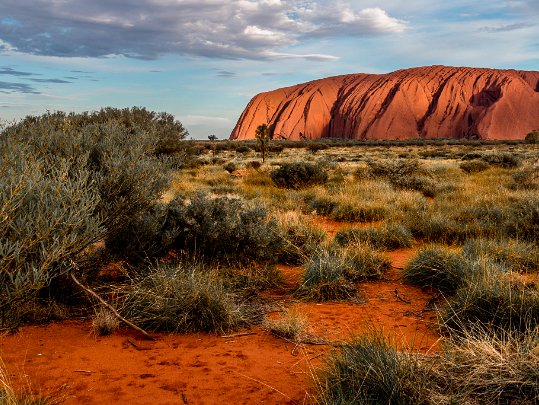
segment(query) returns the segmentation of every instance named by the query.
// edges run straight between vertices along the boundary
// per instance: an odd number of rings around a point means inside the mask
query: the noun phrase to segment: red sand
[[[323,361],[323,353],[329,350],[328,346],[295,345],[274,337],[257,326],[246,331],[254,334],[224,338],[220,336],[203,334],[170,335],[158,333],[156,342],[146,341],[130,330],[123,330],[111,337],[96,337],[92,335],[90,321],[67,321],[46,326],[26,326],[13,336],[0,336],[0,354],[18,386],[29,386],[34,391],[58,394],[68,404],[104,404],[113,402],[135,404],[157,403],[162,404],[251,404],[255,403],[292,404],[308,402],[313,369]],[[422,311],[431,295],[419,289],[400,283],[400,269],[416,250],[404,249],[388,253],[395,267],[389,271],[385,280],[359,284],[365,303],[298,303],[288,294],[301,277],[301,268],[280,265],[287,281],[284,289],[270,293],[275,295],[276,302],[291,308],[296,307],[307,315],[312,332],[333,341],[347,340],[351,334],[367,331],[371,328],[382,330],[402,347],[428,351],[436,348],[438,336],[431,324],[434,314]],[[395,288],[405,301],[396,299]]]

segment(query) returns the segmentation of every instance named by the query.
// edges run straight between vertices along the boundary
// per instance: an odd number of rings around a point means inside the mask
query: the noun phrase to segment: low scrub
[[[325,169],[321,165],[305,162],[295,162],[291,163],[282,163],[278,169],[273,170],[270,174],[271,179],[277,187],[292,189],[302,189],[313,185],[325,183],[328,179],[328,175]]]
[[[459,164],[460,169],[467,173],[476,173],[481,172],[489,168],[489,164],[486,162],[482,160],[475,159],[473,160],[465,161]]]
[[[355,337],[350,343],[343,344],[339,352],[335,352],[330,356],[324,369],[317,377],[317,404],[428,404],[429,385],[433,383],[415,355],[397,351],[392,343],[380,334]]]
[[[264,328],[274,335],[295,342],[301,342],[309,335],[308,328],[308,321],[306,316],[296,311],[292,311],[277,319],[270,319],[266,318],[263,323]]]
[[[508,187],[513,190],[535,190],[539,189],[539,165],[535,165],[533,166],[527,166],[523,167],[516,171],[512,174],[511,181]]]
[[[224,288],[223,283],[215,274],[193,266],[178,264],[158,267],[151,269],[147,273],[133,279],[131,283],[122,288],[121,294],[124,298],[121,312],[126,318],[147,329],[177,332],[219,332],[238,325],[243,321],[241,308],[234,301],[230,293]]]
[[[423,287],[428,287],[436,289],[445,294],[454,294],[458,288],[464,284],[473,274],[473,267],[459,252],[447,247],[434,245],[420,250],[405,268],[403,276],[405,282]]]
[[[282,247],[279,253],[279,261],[288,264],[295,265],[303,263],[311,257],[325,239],[325,232],[307,223],[307,221],[293,212],[283,214],[279,218],[280,235],[282,242]]]
[[[504,265],[512,271],[519,272],[535,272],[539,271],[539,249],[536,244],[514,240],[471,239],[465,242],[463,249],[464,255],[472,259],[489,258],[487,259]]]
[[[378,249],[394,249],[406,247],[411,247],[413,243],[413,237],[411,231],[403,225],[397,224],[392,224],[388,225],[383,225],[379,227],[359,228],[351,228],[339,231],[335,237],[335,241],[341,245],[346,245],[352,242],[361,243],[366,243]]]

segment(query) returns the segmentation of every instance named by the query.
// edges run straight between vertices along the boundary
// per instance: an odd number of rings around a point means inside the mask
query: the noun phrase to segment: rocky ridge
[[[375,139],[448,138],[485,139],[523,139],[527,133],[539,127],[539,72],[458,67],[432,66],[401,70],[387,74],[354,74],[331,77],[263,93],[256,95],[245,108],[229,139],[254,139],[256,127],[262,123],[268,123],[274,139],[287,139],[292,140],[326,138]]]

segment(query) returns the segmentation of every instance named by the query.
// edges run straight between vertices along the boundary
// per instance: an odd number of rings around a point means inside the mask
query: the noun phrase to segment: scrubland
[[[361,403],[424,404],[538,403],[539,393],[539,147],[521,142],[449,141],[356,142],[331,140],[270,143],[266,160],[262,164],[255,142],[197,142],[184,140],[183,126],[166,116],[135,109],[88,115],[49,114],[6,127],[1,135],[0,234],[0,330],[14,334],[25,325],[77,318],[91,319],[95,335],[113,334],[126,325],[87,290],[99,295],[122,317],[148,332],[225,334],[259,325],[268,333],[287,341],[335,346],[311,372],[311,389],[306,402],[329,404]],[[384,279],[393,265],[387,252],[410,247],[417,251],[397,274],[400,282],[428,291],[432,298],[424,311],[435,313],[436,321],[430,327],[440,336],[439,349],[426,352],[403,347],[379,327],[332,343],[310,331],[307,316],[289,303],[351,302],[361,311],[368,305],[362,298],[362,285]],[[0,403],[47,403],[48,398],[16,393],[3,370],[0,374]],[[344,224],[333,238],[315,223],[318,217]],[[296,282],[287,283],[282,264],[299,270]],[[286,315],[276,320],[270,316],[277,302]]]

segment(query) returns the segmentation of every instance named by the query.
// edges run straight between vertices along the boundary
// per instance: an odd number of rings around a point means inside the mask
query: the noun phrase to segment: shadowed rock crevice
[[[539,72],[458,67],[433,66],[401,70],[384,75],[354,74],[327,78],[259,94],[253,98],[241,116],[229,139],[253,139],[257,126],[266,121],[276,134],[285,134],[289,140],[300,140],[301,136],[313,139],[324,137],[362,139],[409,139],[421,137],[432,138],[523,139],[526,134],[539,126]]]

